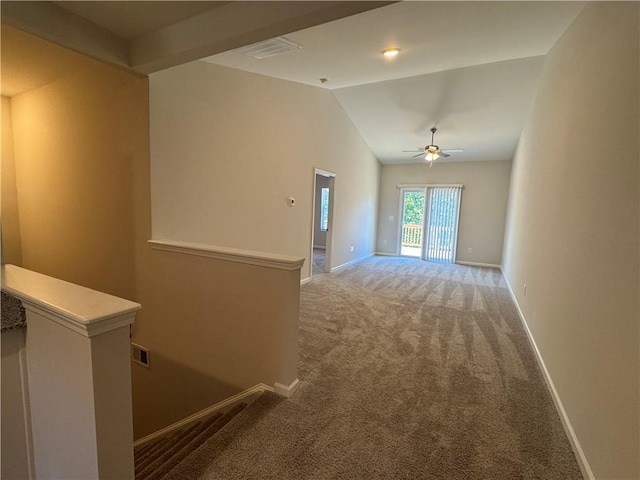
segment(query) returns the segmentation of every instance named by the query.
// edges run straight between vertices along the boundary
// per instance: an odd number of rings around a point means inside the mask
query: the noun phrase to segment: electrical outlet
[[[383,242],[383,246],[384,244],[386,247],[387,243],[387,240],[384,240]]]
[[[523,296],[526,296],[527,289],[527,285],[525,283],[523,286],[523,292],[522,290]]]
[[[390,216],[389,217],[389,221],[393,221],[394,220],[394,216],[392,215]]]
[[[132,360],[137,363],[149,369],[150,363],[150,356],[149,349],[133,343],[131,344],[132,352]]]
[[[470,246],[467,251],[468,253],[472,253],[473,251],[473,250]]]

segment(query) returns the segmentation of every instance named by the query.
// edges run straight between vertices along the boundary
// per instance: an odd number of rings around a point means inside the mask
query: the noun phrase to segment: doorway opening
[[[331,254],[333,225],[334,195],[335,173],[315,168],[314,171],[314,185],[313,206],[312,219],[313,217],[312,238],[311,265],[310,276],[321,273],[330,273],[331,269]]]
[[[400,243],[399,247],[400,255],[419,258],[433,262],[454,263],[456,258],[457,241],[462,185],[427,185],[425,186],[401,187],[401,202]]]

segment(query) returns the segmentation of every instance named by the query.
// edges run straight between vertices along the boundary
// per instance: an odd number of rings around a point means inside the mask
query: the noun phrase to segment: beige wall
[[[150,349],[151,369],[133,364],[134,434],[137,439],[258,383],[289,384],[296,378],[299,273],[155,251],[146,244],[151,234],[148,80],[79,56],[81,67],[67,70],[65,77],[11,98],[20,212],[23,230],[21,245],[26,268],[140,302],[143,306],[133,326],[133,341]],[[9,27],[3,26],[3,49],[11,48],[4,35]],[[48,55],[55,55],[56,49],[47,44]],[[307,177],[310,185],[314,177],[312,169]],[[37,50],[39,41],[31,43]]]
[[[16,185],[13,140],[13,131],[11,119],[11,103],[8,97],[2,96],[2,121],[1,125],[2,131],[0,166],[1,170],[1,195],[2,245],[2,262],[22,266],[22,252],[20,238],[20,231]]]
[[[425,164],[401,165],[384,165],[381,172],[380,191],[380,207],[378,221],[377,252],[396,254],[399,240],[399,228],[400,190],[396,187],[400,184],[464,184],[462,196],[457,251],[457,261],[463,261],[499,265],[501,261],[505,220],[511,168],[511,161],[497,161],[493,162],[469,162],[435,163],[432,168]],[[472,248],[472,253],[468,253],[468,248]]]
[[[275,382],[288,385],[297,378],[297,352],[299,273],[165,252],[143,250],[142,255],[149,268],[141,272],[139,301],[144,306],[134,327],[134,342],[151,349],[151,368],[133,365],[134,385],[134,428],[136,439],[260,383],[273,386]]]
[[[314,167],[336,173],[334,204],[332,266],[338,266],[374,252],[379,164],[350,120],[330,91],[231,69],[203,62],[195,62],[153,74],[150,78],[151,154],[152,170],[153,238],[166,239],[287,254],[306,258],[301,278],[310,276]],[[296,198],[295,208],[288,207],[287,197]]]
[[[132,216],[131,199],[134,187],[131,182],[130,159],[125,155],[120,121],[129,114],[129,106],[123,102],[122,94],[132,83],[145,81],[139,78],[93,61],[79,59],[85,64],[78,73],[13,97],[11,103],[23,266],[32,270],[129,299],[134,297]]]
[[[536,102],[522,135],[514,162],[504,258],[504,272],[512,287],[576,435],[596,479],[640,479],[639,358],[639,208],[639,92],[638,3],[590,3],[547,56]],[[528,286],[526,296],[521,295],[524,283]]]

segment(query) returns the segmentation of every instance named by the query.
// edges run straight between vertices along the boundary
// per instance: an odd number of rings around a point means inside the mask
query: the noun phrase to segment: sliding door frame
[[[416,186],[408,185],[406,186],[399,186],[400,190],[398,222],[398,231],[396,245],[396,255],[402,256],[402,239],[404,222],[405,198],[405,193],[410,192],[419,192],[425,194],[425,202],[423,206],[422,239],[421,253],[419,258],[423,259],[424,255],[424,244],[425,246],[424,238],[426,229],[427,207],[427,187],[422,185]],[[407,257],[416,258],[416,257],[407,255]]]
[[[464,188],[464,184],[398,184],[399,195],[398,237],[396,245],[397,245],[396,255],[401,256],[402,248],[402,232],[404,217],[404,193],[412,191],[423,191],[425,194],[422,241],[421,256],[422,260],[427,261],[428,255],[427,256],[428,242],[427,236],[428,234],[428,227],[430,223],[430,205],[431,189],[439,187],[461,188],[457,206],[455,225],[455,235],[453,248],[452,263],[456,263],[457,255],[457,251],[462,195]]]

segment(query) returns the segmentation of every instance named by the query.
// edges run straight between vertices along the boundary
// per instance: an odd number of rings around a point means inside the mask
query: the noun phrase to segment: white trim
[[[297,377],[291,384],[287,386],[288,385],[281,384],[277,382],[274,385],[274,392],[277,394],[286,398],[290,398],[298,389],[300,385],[299,379]]]
[[[319,175],[326,177],[335,177],[336,175],[336,173],[317,168],[314,167],[314,180],[316,174]]]
[[[133,323],[137,311],[141,308],[140,304],[136,303],[19,267],[12,265],[4,265],[1,272],[2,280],[1,290],[18,298],[22,303],[26,311],[40,315],[73,331],[87,337],[98,335]]]
[[[313,280],[312,279],[311,277],[306,277],[306,278],[301,280],[300,283],[301,286],[309,283]]]
[[[28,479],[35,479],[35,460],[33,440],[32,415],[31,412],[30,393],[28,385],[28,369],[26,351],[26,345],[19,347],[19,365],[21,381],[22,401],[24,420],[26,447],[28,474]]]
[[[332,255],[333,233],[334,228],[333,221],[333,215],[335,200],[335,181],[337,173],[328,171],[314,167],[313,172],[312,196],[311,203],[312,207],[311,216],[311,239],[310,262],[309,275],[313,277],[313,267],[312,263],[313,255],[316,221],[316,180],[318,175],[325,177],[329,179],[329,206],[327,230],[322,230],[326,233],[325,244],[325,273],[329,273]]]
[[[374,254],[375,253],[371,253],[366,255],[350,261],[335,267],[331,267],[331,273],[333,273],[349,266],[367,259],[373,256]]]
[[[32,312],[67,328],[86,337],[93,337],[121,327],[133,324],[137,312],[133,312],[102,318],[99,322],[85,323],[80,322],[75,319],[41,307],[26,300],[22,299],[23,306],[27,312]]]
[[[392,257],[399,256],[395,253],[385,252],[375,252],[374,255],[379,256],[394,256]]]
[[[457,264],[470,266],[483,267],[493,268],[497,269],[501,269],[501,265],[488,263],[477,262],[459,261],[454,262]]]
[[[457,259],[457,250],[459,235],[459,228],[461,208],[462,196],[463,190],[463,186],[454,188],[459,188],[457,200],[457,207],[455,229],[455,234],[454,243],[452,251],[453,255],[453,263],[455,263]]]
[[[395,188],[402,189],[423,189],[437,187],[453,187],[464,188],[464,184],[398,184]]]
[[[313,245],[313,249],[317,249],[326,250],[326,246],[317,245]]]
[[[564,429],[572,447],[578,464],[584,477],[588,480],[596,480],[575,432],[573,428],[548,370],[523,313],[507,277],[501,267],[502,274],[518,313],[521,321],[534,352],[536,359],[543,374],[544,379],[550,393]]]
[[[296,257],[282,254],[261,252],[234,248],[190,243],[165,240],[147,240],[153,249],[171,252],[216,259],[271,268],[291,271],[300,269],[305,261],[304,258]]]
[[[252,387],[202,410],[183,419],[148,435],[134,442],[133,446],[137,447],[173,431],[184,427],[207,416],[231,406],[254,395],[262,393],[266,391],[273,392],[274,388],[264,384],[260,383]]]

